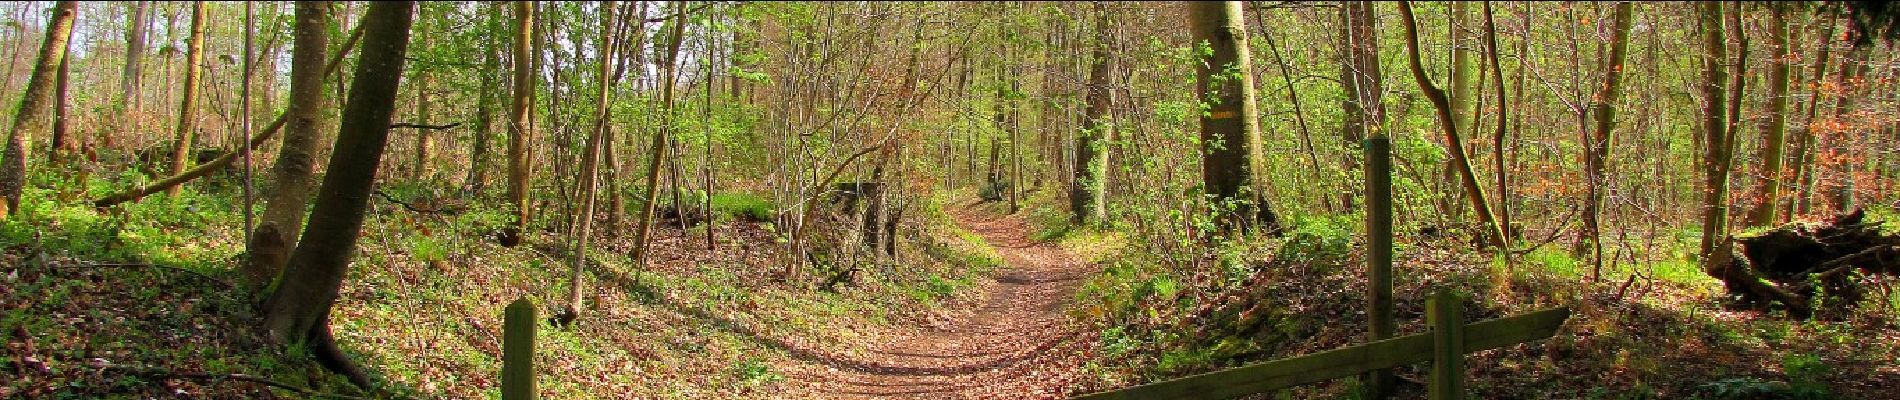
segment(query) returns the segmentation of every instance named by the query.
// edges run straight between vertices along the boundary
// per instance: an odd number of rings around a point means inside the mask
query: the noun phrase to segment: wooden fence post
[[[1428,323],[1433,327],[1433,362],[1429,398],[1433,400],[1463,400],[1465,396],[1463,379],[1464,369],[1464,320],[1461,297],[1441,288],[1427,303]]]
[[[531,301],[520,297],[506,308],[503,332],[502,400],[532,400],[536,399],[535,376],[533,362],[536,325],[536,312]]]
[[[1393,235],[1391,184],[1390,138],[1381,134],[1366,139],[1364,145],[1367,160],[1365,169],[1366,197],[1367,266],[1369,283],[1368,308],[1371,341],[1385,340],[1392,337],[1395,331],[1391,279]],[[1385,399],[1390,397],[1395,380],[1391,370],[1383,369],[1370,372],[1367,382],[1368,399]]]

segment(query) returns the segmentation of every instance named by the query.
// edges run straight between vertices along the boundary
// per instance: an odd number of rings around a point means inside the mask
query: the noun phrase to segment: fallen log
[[[1736,296],[1741,304],[1760,307],[1780,304],[1794,317],[1806,319],[1819,314],[1836,316],[1857,304],[1864,296],[1860,278],[1848,272],[1858,271],[1865,275],[1900,275],[1900,234],[1883,231],[1877,221],[1867,221],[1864,211],[1857,210],[1819,223],[1796,223],[1758,234],[1728,240],[1728,251],[1715,253],[1705,273],[1723,281],[1729,293]],[[1816,298],[1823,295],[1828,296],[1823,309],[1817,309]]]

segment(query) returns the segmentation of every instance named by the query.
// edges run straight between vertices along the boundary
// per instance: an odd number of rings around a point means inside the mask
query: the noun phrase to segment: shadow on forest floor
[[[665,300],[658,288],[631,275],[597,263],[588,263],[588,271],[603,282],[611,284],[644,305],[663,307],[670,311],[704,321],[714,328],[743,337],[768,348],[783,352],[800,361],[871,374],[884,375],[958,375],[990,370],[1011,365],[1033,358],[1055,346],[1060,341],[1050,341],[1030,353],[985,360],[981,362],[940,367],[917,367],[861,360],[827,351],[814,346],[768,335],[744,322],[721,316],[703,307]]]
[[[288,392],[249,380],[232,378],[238,373],[316,392],[359,395],[361,391],[300,354],[287,354],[270,348],[255,328],[258,324],[255,310],[229,283],[231,274],[144,263],[101,263],[44,255],[60,251],[19,246],[0,251],[0,338],[4,338],[5,363],[0,363],[0,398],[90,398],[113,397],[158,398],[178,397],[272,399]],[[416,389],[388,379],[375,368],[369,368],[378,386],[375,397],[412,397]],[[353,357],[366,357],[362,352],[351,351]],[[346,340],[341,343],[345,348],[356,347]]]

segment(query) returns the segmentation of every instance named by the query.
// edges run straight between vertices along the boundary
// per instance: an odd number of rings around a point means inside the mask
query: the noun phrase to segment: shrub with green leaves
[[[1276,259],[1283,262],[1336,264],[1343,263],[1352,250],[1353,234],[1352,221],[1348,218],[1342,217],[1321,217],[1301,218],[1295,221],[1294,227],[1285,235],[1284,241],[1276,253]]]

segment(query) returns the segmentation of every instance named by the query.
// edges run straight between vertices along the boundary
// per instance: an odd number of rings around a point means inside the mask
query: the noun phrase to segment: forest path
[[[788,398],[882,399],[887,398],[1059,398],[1059,391],[1079,373],[1086,344],[1075,339],[1077,331],[1064,324],[1066,306],[1075,291],[1096,268],[1053,244],[1029,240],[1033,228],[1019,215],[998,215],[970,205],[951,212],[957,224],[979,235],[999,252],[1004,263],[974,289],[982,292],[971,302],[952,305],[939,317],[924,323],[896,327],[846,354],[805,361],[787,368]]]

